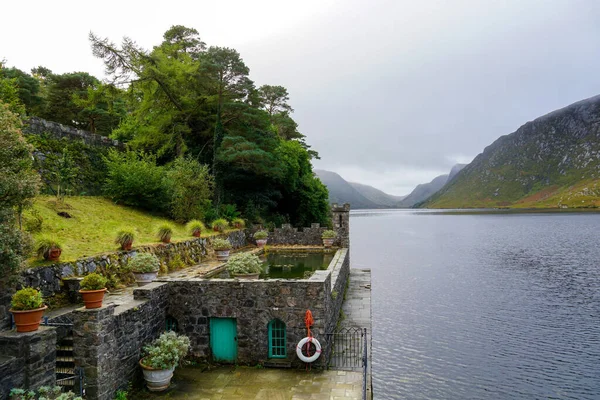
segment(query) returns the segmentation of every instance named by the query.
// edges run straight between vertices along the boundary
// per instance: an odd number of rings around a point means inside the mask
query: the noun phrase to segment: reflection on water
[[[600,250],[599,244],[600,214],[591,213],[549,214],[519,213],[452,215],[411,210],[401,211],[379,211],[351,213],[351,257],[353,267],[372,267],[373,291],[373,366],[375,399],[463,399],[545,398],[600,399]]]

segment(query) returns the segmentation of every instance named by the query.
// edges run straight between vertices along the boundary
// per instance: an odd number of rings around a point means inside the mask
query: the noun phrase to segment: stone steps
[[[71,334],[62,340],[57,344],[56,361],[56,382],[57,386],[61,386],[66,391],[70,390],[73,391],[75,386],[75,366],[73,354],[73,338]]]

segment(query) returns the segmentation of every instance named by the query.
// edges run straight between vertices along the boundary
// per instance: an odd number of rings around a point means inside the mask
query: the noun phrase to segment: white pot
[[[256,239],[256,243],[258,247],[264,247],[262,246],[266,245],[268,239]]]
[[[331,247],[333,245],[334,239],[335,238],[322,238],[324,247]]]
[[[215,252],[217,260],[222,261],[227,261],[229,257],[230,250],[215,250]]]
[[[145,381],[147,386],[150,391],[164,391],[169,387],[170,383],[175,367],[170,369],[160,370],[153,369],[145,366],[139,362],[142,368]]]
[[[158,275],[158,271],[154,272],[144,273],[134,273],[135,279],[138,286],[144,286],[150,283],[156,279]]]

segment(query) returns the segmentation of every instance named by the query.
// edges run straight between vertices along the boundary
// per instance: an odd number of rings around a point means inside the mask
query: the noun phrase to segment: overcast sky
[[[550,111],[600,93],[600,0],[434,1],[324,0],[166,1],[31,1],[2,3],[0,31],[0,55],[9,65],[28,71],[41,64],[56,72],[86,71],[103,78],[103,63],[92,56],[87,37],[89,31],[116,41],[127,35],[148,49],[161,41],[163,32],[176,23],[197,29],[206,44],[237,48],[244,59],[256,84],[284,85],[289,90],[295,118],[308,141],[321,156],[314,167],[338,172],[347,180],[369,184],[393,194],[408,194],[414,186],[447,172],[456,162],[468,162],[501,135],[513,132],[524,123]]]

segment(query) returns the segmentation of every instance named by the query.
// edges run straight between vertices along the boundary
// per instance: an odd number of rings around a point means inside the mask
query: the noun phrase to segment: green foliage
[[[253,235],[255,239],[261,240],[263,239],[267,239],[268,235],[268,232],[264,230],[260,230],[256,232],[255,231],[254,235]]]
[[[115,240],[115,244],[116,244],[122,247],[126,244],[133,242],[136,236],[135,231],[133,228],[124,228],[120,230],[117,233]]]
[[[52,249],[62,249],[62,244],[57,240],[47,236],[42,236],[37,239],[35,244],[36,248],[36,253],[38,257],[42,257],[47,258],[49,253]]]
[[[192,235],[196,234],[200,234],[201,232],[206,230],[205,226],[201,221],[197,220],[190,220],[186,225],[186,230]]]
[[[38,309],[43,307],[43,299],[42,295],[38,290],[31,288],[23,288],[15,293],[12,297],[11,308],[16,311],[31,310]]]
[[[210,204],[210,198],[212,194],[213,178],[209,173],[208,167],[189,157],[180,157],[175,160],[167,171],[165,176],[167,189],[171,196],[169,213],[174,220],[183,221],[191,219],[202,219],[204,215],[204,211]]]
[[[157,227],[157,236],[161,241],[166,242],[170,241],[171,238],[173,233],[174,227],[172,224],[168,223],[163,223]]]
[[[249,252],[244,252],[233,254],[228,260],[226,266],[227,269],[230,274],[249,274],[260,273],[262,270],[262,264],[258,256]]]
[[[177,335],[174,331],[162,333],[159,338],[143,348],[143,352],[144,356],[141,362],[144,366],[156,369],[169,369],[175,367],[182,362],[189,350],[190,343],[189,338],[183,335]]]
[[[26,231],[32,233],[36,233],[42,231],[44,219],[38,210],[33,209],[29,214],[29,217],[24,220],[24,226]]]
[[[239,219],[240,215],[241,215],[237,208],[236,204],[221,204],[219,208],[219,214],[221,217],[225,219],[233,222],[233,220]]]
[[[241,229],[245,227],[245,221],[241,218],[234,218],[233,220],[232,218],[231,225],[234,227],[238,229]]]
[[[155,272],[159,271],[160,267],[160,263],[158,259],[154,254],[146,253],[138,253],[128,261],[128,266],[131,272],[138,273],[146,273]]]
[[[141,152],[121,152],[111,149],[105,159],[108,171],[107,178],[104,187],[104,193],[115,202],[148,210],[166,210],[169,204],[168,189],[165,184],[165,171],[163,167],[157,166],[155,156]]]
[[[228,221],[225,219],[221,218],[216,220],[211,223],[211,227],[216,231],[223,232],[229,225]]]
[[[336,237],[336,233],[332,230],[325,230],[322,234],[322,238],[325,239],[331,239]]]
[[[56,185],[56,193],[57,199],[62,200],[66,191],[67,191],[69,187],[73,185],[74,181],[78,174],[79,168],[75,165],[74,161],[67,148],[64,148],[61,155],[55,159],[53,164],[46,163],[47,168],[49,171],[49,175],[52,183]]]
[[[100,290],[106,288],[108,280],[103,276],[98,273],[93,272],[87,275],[83,278],[80,284],[80,289],[85,291]]]
[[[129,391],[122,390],[118,390],[115,395],[115,399],[113,400],[127,400],[128,392]]]
[[[63,393],[62,391],[62,387],[58,386],[51,387],[47,386],[41,386],[37,391],[26,389],[11,389],[8,397],[12,400],[82,400],[82,397],[76,397],[74,393],[70,391]]]
[[[7,76],[5,71],[8,69],[2,67],[0,63],[0,102],[6,104],[11,112],[22,117],[26,115],[26,110],[19,96],[18,79]]]
[[[212,246],[214,250],[228,250],[232,248],[232,246],[229,240],[219,238],[215,238],[212,242]]]

